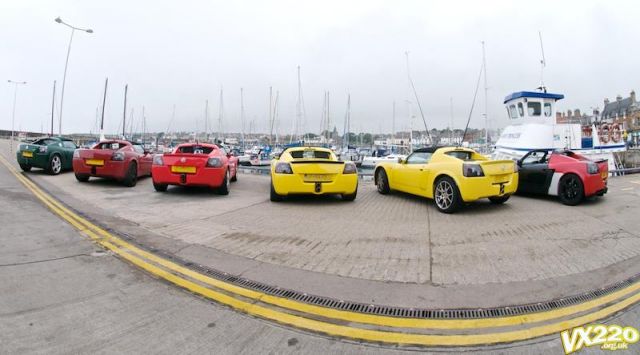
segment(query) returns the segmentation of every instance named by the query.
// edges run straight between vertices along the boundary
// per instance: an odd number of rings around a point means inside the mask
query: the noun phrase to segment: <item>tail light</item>
[[[164,165],[163,160],[163,158],[161,154],[156,154],[153,159],[153,165],[157,165],[160,166]]]
[[[209,167],[213,167],[217,168],[222,167],[223,164],[221,159],[220,158],[212,157],[207,160],[207,162],[206,166]]]
[[[112,155],[111,160],[116,161],[124,161],[125,156],[124,152],[114,152]]]
[[[343,174],[355,174],[357,173],[357,169],[355,164],[351,162],[347,162],[344,167]]]
[[[484,173],[482,167],[478,164],[472,164],[467,163],[463,164],[463,175],[466,177],[480,177],[484,176]]]
[[[587,172],[590,174],[597,174],[599,171],[598,165],[596,163],[590,162],[588,163],[587,164]]]
[[[47,146],[39,146],[39,152],[42,153],[46,153],[48,150]]]
[[[80,158],[79,149],[76,149],[75,151],[74,149],[73,158]]]
[[[278,162],[276,165],[275,169],[275,173],[280,174],[293,174],[290,164],[285,162]]]

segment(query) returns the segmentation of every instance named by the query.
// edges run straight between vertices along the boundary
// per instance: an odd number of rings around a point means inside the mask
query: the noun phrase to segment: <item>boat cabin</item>
[[[508,118],[514,122],[525,123],[525,122],[548,123],[556,123],[556,112],[555,105],[556,101],[563,99],[565,95],[542,92],[537,92],[521,91],[515,92],[505,97],[504,102],[507,112]]]

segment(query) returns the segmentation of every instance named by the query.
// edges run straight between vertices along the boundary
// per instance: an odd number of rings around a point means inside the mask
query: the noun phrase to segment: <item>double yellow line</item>
[[[251,315],[256,316],[294,327],[333,336],[366,341],[407,345],[454,346],[483,345],[519,341],[556,333],[604,318],[640,301],[640,283],[636,283],[613,293],[587,302],[554,310],[517,316],[456,320],[404,318],[366,314],[316,306],[240,287],[202,274],[136,247],[71,211],[16,170],[4,157],[0,156],[0,162],[29,190],[53,212],[100,245],[151,274],[192,292]],[[485,331],[479,334],[422,334],[403,331],[375,330],[317,320],[318,317],[362,324],[367,324],[389,328],[410,328],[420,330],[452,330]],[[486,333],[487,328],[517,326],[523,326],[567,317],[591,310],[595,311],[574,318],[512,331]],[[285,312],[280,309],[294,311],[305,316]],[[268,304],[276,307],[266,307],[260,304]]]

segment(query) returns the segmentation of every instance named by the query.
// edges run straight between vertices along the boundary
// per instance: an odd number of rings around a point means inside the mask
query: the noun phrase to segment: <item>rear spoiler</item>
[[[292,164],[311,164],[315,163],[330,164],[342,164],[346,163],[342,161],[322,160],[293,160],[289,162]]]

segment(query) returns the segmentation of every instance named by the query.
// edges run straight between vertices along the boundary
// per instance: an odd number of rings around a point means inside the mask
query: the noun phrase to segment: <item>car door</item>
[[[423,152],[415,152],[410,155],[399,165],[399,169],[397,169],[396,173],[398,183],[402,186],[403,191],[415,194],[422,194],[422,190],[426,189],[426,180],[425,176],[428,172],[427,166],[431,153]]]
[[[63,168],[67,169],[71,169],[72,168],[72,164],[73,154],[77,147],[74,142],[70,141],[62,141]]]
[[[145,176],[150,175],[151,168],[152,162],[152,155],[145,151],[141,145],[133,145],[133,149],[136,154],[139,165],[138,174],[140,176]]]
[[[550,180],[553,174],[553,171],[549,169],[548,159],[547,161],[548,153],[545,151],[532,151],[527,154],[520,160],[519,181],[519,191],[528,193],[539,194],[545,194],[547,193]]]

